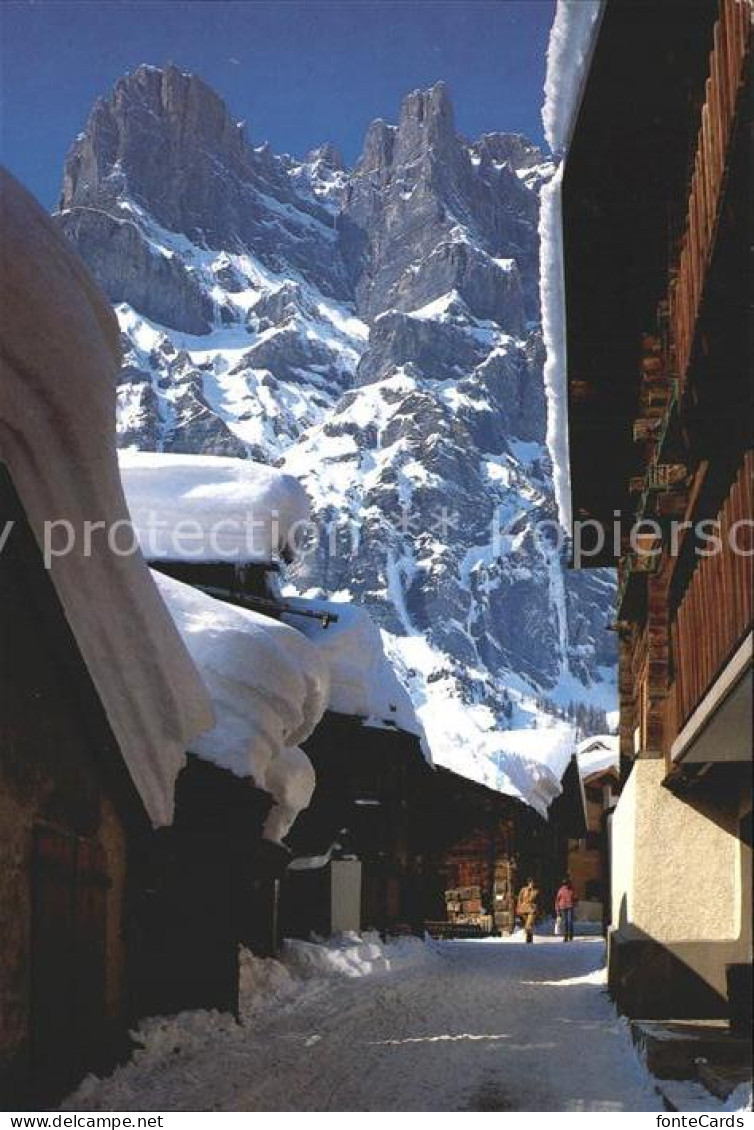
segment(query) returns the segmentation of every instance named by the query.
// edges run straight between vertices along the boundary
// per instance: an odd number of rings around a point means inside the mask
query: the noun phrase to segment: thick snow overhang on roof
[[[306,523],[310,513],[309,497],[296,478],[267,466],[238,458],[121,451],[119,456],[123,487],[141,548],[147,559],[198,562],[267,563],[286,556],[296,535],[296,523]]]
[[[570,489],[567,410],[565,306],[561,196],[563,165],[542,188],[539,230],[541,252],[540,293],[542,313],[543,338],[546,352],[544,375],[548,410],[547,443],[553,467],[554,490],[560,523],[569,533],[572,521]],[[591,54],[604,4],[602,0],[559,0],[548,43],[545,94],[542,117],[546,138],[554,154],[561,156],[566,152],[578,112]]]
[[[315,784],[314,769],[298,744],[310,736],[327,707],[331,682],[326,660],[301,632],[268,616],[212,598],[201,591],[155,571],[154,579],[210,694],[215,711],[216,725],[190,742],[189,751],[268,791],[275,801],[264,829],[265,838],[278,841],[286,835],[299,812],[308,806]]]
[[[431,758],[423,729],[408,694],[400,683],[393,668],[385,654],[379,629],[365,610],[349,603],[297,598],[290,598],[286,601],[292,608],[331,614],[333,619],[325,629],[321,620],[296,616],[285,617],[289,623],[307,636],[326,662],[330,673],[330,687],[329,710],[363,719],[365,726],[399,728],[418,737],[427,761]]]
[[[123,542],[108,535],[129,523],[115,454],[115,390],[120,361],[118,326],[109,305],[87,271],[39,205],[6,171],[0,171],[0,215],[3,234],[0,273],[0,457],[7,465],[40,549],[44,553],[46,530],[55,553],[49,557],[52,580],[127,767],[152,822],[158,826],[172,820],[174,783],[190,741],[213,722],[207,695],[140,554],[117,552]]]
[[[562,780],[569,766],[573,749],[573,733],[571,727],[561,722],[550,727],[512,730],[497,730],[486,733],[469,729],[469,741],[484,748],[492,773],[486,778],[469,773],[463,758],[455,764],[447,757],[443,763],[444,767],[520,800],[546,819],[551,806],[562,794]]]
[[[605,5],[605,0],[558,0],[547,48],[547,65],[544,89],[545,98],[542,110],[542,119],[546,139],[554,154],[559,155],[566,153],[572,136],[580,106],[594,44]]]
[[[612,771],[619,772],[619,737],[615,735],[598,735],[586,739],[577,747],[576,754],[580,773],[583,780],[598,773]]]
[[[607,0],[567,150],[563,175],[562,208],[568,378],[568,439],[572,503],[575,518],[595,518],[611,530],[616,508],[629,516],[628,480],[637,470],[632,432],[639,385],[641,335],[655,329],[657,304],[668,291],[670,258],[686,211],[689,162],[699,124],[699,111],[718,6],[716,0],[662,0],[640,5],[622,0]],[[609,553],[589,559],[592,566],[613,563]]]

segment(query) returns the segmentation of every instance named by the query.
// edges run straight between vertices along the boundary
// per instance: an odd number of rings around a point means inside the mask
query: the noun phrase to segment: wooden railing
[[[670,628],[671,642],[675,678],[668,706],[667,721],[671,739],[685,724],[752,625],[752,588],[754,565],[754,531],[751,524],[754,511],[754,453],[749,451],[718,516],[721,547],[719,552],[699,559]]]
[[[682,384],[685,379],[692,353],[695,332],[706,274],[712,254],[726,168],[726,159],[744,75],[751,34],[752,5],[749,0],[720,0],[720,16],[714,27],[714,45],[710,55],[710,72],[706,84],[705,97],[692,177],[685,230],[682,239],[677,276],[670,290],[670,325],[676,353],[676,372]]]

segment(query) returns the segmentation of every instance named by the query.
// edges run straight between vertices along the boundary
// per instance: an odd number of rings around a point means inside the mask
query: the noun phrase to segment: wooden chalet
[[[567,871],[571,878],[578,901],[575,920],[597,923],[605,927],[610,915],[610,877],[608,827],[609,817],[617,802],[619,790],[619,771],[617,754],[612,762],[614,739],[594,737],[581,742],[577,755],[584,795],[585,813],[585,834],[568,842]]]
[[[309,806],[299,815],[276,859],[277,870],[261,877],[250,868],[246,886],[236,887],[246,926],[241,940],[257,953],[272,953],[283,937],[329,936],[333,933],[374,929],[384,933],[422,933],[429,922],[434,933],[512,932],[515,894],[530,873],[540,885],[545,913],[551,905],[568,863],[568,844],[586,835],[583,793],[575,757],[569,761],[562,784],[546,820],[525,803],[426,762],[418,736],[395,725],[370,726],[365,719],[329,709],[303,747],[316,772],[316,786]],[[279,596],[278,566],[273,563],[171,562],[153,561],[154,567],[219,599],[292,623],[305,616],[311,639],[329,630],[330,611],[304,601],[287,601]],[[454,888],[479,888],[480,908],[472,913],[476,923],[466,930],[449,920],[446,892]],[[182,795],[179,790],[176,823],[168,837],[175,838],[182,826]],[[227,780],[228,791],[237,790],[241,783]]]
[[[286,846],[267,844],[264,875],[251,868],[236,900],[244,924],[240,940],[256,953],[274,953],[282,937],[326,936],[347,930],[376,929],[384,932],[419,931],[423,921],[417,900],[416,845],[412,829],[410,800],[429,772],[419,738],[394,724],[369,725],[364,718],[330,709],[302,746],[315,769],[316,787],[309,806],[298,817],[286,839]],[[337,621],[337,614],[300,601],[290,602],[279,596],[279,562],[197,562],[153,560],[153,567],[218,599],[294,625],[303,621],[318,625],[314,638]],[[182,825],[180,792],[176,824],[170,835],[174,838]],[[242,783],[228,780],[227,789],[236,790]],[[248,851],[235,859],[248,859]]]
[[[596,519],[612,532],[617,513],[622,523],[616,627],[620,641],[620,730],[624,785],[612,822],[612,917],[608,982],[621,1009],[635,1017],[742,1017],[751,1010],[751,810],[752,562],[752,371],[747,307],[750,297],[749,245],[752,6],[739,0],[691,0],[638,6],[630,0],[606,0],[565,164],[563,202],[571,476],[574,519]]]
[[[170,827],[157,831],[145,846],[142,873],[146,879],[134,893],[131,908],[138,947],[134,954],[138,963],[133,990],[136,1015],[167,1015],[190,1009],[215,1009],[239,1015],[239,945],[243,944],[264,956],[276,950],[276,882],[291,858],[284,848],[263,838],[264,824],[273,802],[269,794],[205,760],[189,755],[187,765],[177,780],[175,798],[175,819]]]
[[[87,1071],[104,1070],[127,1045],[127,1024],[132,1017],[127,995],[125,954],[130,847],[149,836],[152,827],[123,763],[106,714],[77,645],[6,466],[0,466],[0,515],[16,524],[0,558],[0,660],[4,700],[0,730],[0,841],[2,845],[0,932],[2,1017],[0,1044],[0,1091],[8,1104],[17,1107],[55,1102]]]
[[[421,844],[422,905],[427,926],[431,933],[447,936],[512,933],[515,926],[515,906],[517,893],[531,875],[541,891],[540,909],[546,916],[554,904],[555,893],[566,870],[568,839],[583,836],[585,827],[581,788],[574,759],[570,760],[564,776],[561,793],[550,806],[547,820],[521,800],[482,785],[443,768],[437,768],[427,782],[424,796],[415,805],[416,835]]]
[[[294,857],[281,885],[281,934],[306,938],[313,933],[323,936],[349,930],[377,930],[383,933],[420,932],[423,922],[418,894],[418,853],[411,798],[425,788],[431,772],[417,736],[400,729],[379,729],[364,725],[361,719],[329,711],[304,747],[316,770],[317,782],[309,808],[300,815],[287,840]]]
[[[164,972],[162,1011],[202,1004],[202,993],[217,1001],[226,985],[226,1008],[235,997],[237,967],[228,956],[228,938],[233,935],[258,954],[274,953],[281,939],[373,929],[386,933],[423,932],[427,921],[447,922],[445,893],[455,885],[478,888],[476,917],[487,908],[486,932],[512,930],[519,869],[536,875],[547,907],[565,871],[568,837],[580,837],[585,831],[581,788],[575,760],[569,765],[548,822],[523,803],[427,764],[411,702],[397,683],[373,699],[368,685],[381,685],[384,674],[370,668],[370,660],[386,662],[375,626],[361,636],[354,620],[369,621],[365,613],[354,606],[282,597],[280,579],[281,557],[267,552],[253,559],[244,545],[234,548],[231,560],[151,556],[152,569],[216,602],[250,610],[299,630],[332,667],[331,704],[302,746],[315,772],[314,793],[280,844],[264,841],[263,826],[269,804],[250,781],[206,764],[201,772],[193,758],[177,792],[175,825],[162,836],[166,858],[185,861],[168,863],[165,889],[153,894],[154,920],[174,941],[160,945],[168,955],[181,935],[191,935],[188,950]],[[180,518],[183,505],[165,485],[173,475],[183,476],[183,486],[215,471],[233,477],[233,461],[207,461],[151,455],[127,456],[122,462],[126,492],[139,530],[155,505]],[[191,968],[220,923],[227,924],[216,945],[225,957],[191,982]],[[216,801],[204,808],[201,800],[211,782]],[[190,874],[202,875],[192,900]],[[254,468],[248,469],[250,503],[254,490]],[[211,878],[217,870],[225,876],[218,886]],[[225,890],[222,908],[212,903]],[[194,504],[188,493],[186,517]],[[368,671],[359,669],[366,654]],[[197,868],[198,859],[214,862]]]
[[[189,739],[212,721],[204,690],[140,557],[118,559],[100,538],[93,538],[87,554],[78,543],[65,554],[45,561],[45,522],[65,520],[79,538],[83,519],[127,521],[118,479],[113,420],[116,376],[120,365],[117,324],[108,303],[42,209],[8,174],[0,173],[0,199],[3,241],[0,257],[0,524],[5,532],[0,553],[0,683],[3,689],[0,737],[0,1087],[5,1109],[37,1109],[57,1102],[88,1071],[104,1072],[129,1048],[128,1031],[138,1017],[138,981],[149,969],[150,955],[138,935],[137,904],[150,879],[145,866],[156,827],[172,818],[173,786]]]
[[[273,797],[247,777],[241,777],[203,755],[188,754],[187,765],[176,785],[174,821],[151,840],[149,856],[150,887],[142,892],[137,920],[150,958],[147,972],[140,978],[140,1013],[173,1013],[192,1008],[214,1008],[238,1014],[239,973],[238,948],[242,944],[262,957],[275,954],[279,941],[279,882],[292,857],[289,848],[265,836],[265,823],[273,807]],[[284,606],[275,601],[269,579],[277,573],[277,564],[151,560],[153,570],[234,607],[250,608],[279,621]],[[253,678],[253,670],[238,675]]]

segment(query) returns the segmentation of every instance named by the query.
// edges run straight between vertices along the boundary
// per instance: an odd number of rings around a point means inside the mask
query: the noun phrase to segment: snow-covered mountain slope
[[[141,66],[96,107],[68,157],[58,219],[113,301],[122,327],[125,359],[119,391],[120,446],[154,450],[247,456],[283,467],[305,483],[318,521],[289,578],[299,592],[361,600],[380,623],[397,668],[423,719],[437,762],[545,807],[574,742],[573,703],[591,706],[595,715],[614,708],[614,645],[606,627],[613,595],[611,574],[568,572],[558,545],[546,428],[538,281],[538,194],[553,168],[535,146],[517,134],[488,134],[471,144],[457,135],[445,85],[407,96],[397,125],[371,124],[360,161],[349,171],[330,145],[298,161],[250,144],[219,98],[196,77]]]

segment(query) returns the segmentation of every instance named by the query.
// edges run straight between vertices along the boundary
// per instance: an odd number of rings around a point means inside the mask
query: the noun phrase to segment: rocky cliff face
[[[568,724],[555,718],[571,700],[612,709],[614,648],[606,627],[613,589],[609,574],[568,572],[555,541],[538,311],[538,189],[552,170],[537,148],[518,135],[488,134],[471,144],[457,135],[445,85],[407,96],[397,125],[371,124],[360,161],[350,172],[330,145],[299,161],[250,144],[219,98],[194,76],[142,67],[118,83],[109,99],[97,103],[67,162],[58,220],[117,306],[126,354],[119,395],[119,436],[124,447],[245,455],[284,466],[306,482],[319,520],[320,536],[294,568],[297,587],[351,595],[367,603],[385,630],[396,663],[423,716],[438,761],[515,793],[515,758],[543,757],[571,739]]]
[[[440,82],[427,92],[415,91],[404,100],[397,128],[376,121],[368,132],[363,156],[349,179],[344,198],[340,226],[342,244],[354,283],[358,307],[370,318],[390,309],[409,310],[456,287],[463,298],[470,300],[475,314],[521,331],[525,291],[528,317],[537,317],[537,269],[536,240],[532,241],[532,225],[536,226],[537,198],[522,184],[508,160],[494,160],[486,149],[473,150],[456,135],[452,108],[445,85]],[[516,262],[499,265],[494,258],[503,252]]]

